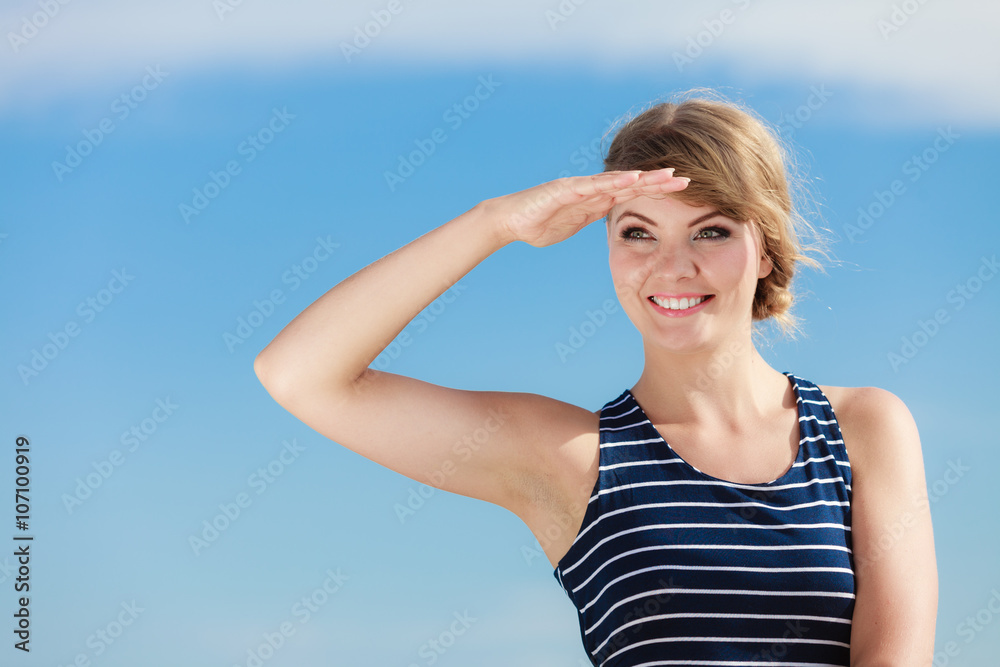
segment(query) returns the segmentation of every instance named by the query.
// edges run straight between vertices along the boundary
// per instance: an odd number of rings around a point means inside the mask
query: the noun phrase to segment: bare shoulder
[[[834,408],[851,464],[852,478],[851,516],[851,541],[856,582],[856,596],[851,635],[851,664],[885,664],[928,665],[933,654],[938,584],[932,524],[919,436],[914,419],[904,402],[890,391],[873,387],[846,388],[820,386]]]
[[[881,462],[886,463],[901,456],[920,456],[919,436],[913,416],[904,402],[892,392],[878,387],[840,387],[819,385],[829,400],[837,418],[852,465],[870,463],[876,466]]]

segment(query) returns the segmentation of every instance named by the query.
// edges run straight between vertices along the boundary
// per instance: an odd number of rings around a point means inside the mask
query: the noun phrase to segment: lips
[[[673,296],[667,295],[652,295],[648,298],[658,306],[663,309],[673,311],[686,311],[696,307],[705,302],[711,299],[715,295],[704,295],[686,294]]]
[[[670,317],[683,317],[697,312],[703,308],[715,298],[715,294],[678,294],[674,295],[662,294],[652,294],[649,299],[656,311]]]

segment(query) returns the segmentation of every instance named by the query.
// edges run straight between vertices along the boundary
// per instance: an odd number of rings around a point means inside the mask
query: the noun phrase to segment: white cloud
[[[300,0],[266,3],[256,0],[182,0],[129,3],[124,1],[36,0],[0,12],[5,43],[0,48],[0,98],[8,108],[33,106],[99,87],[129,84],[150,63],[187,74],[205,70],[282,68],[317,62],[334,72],[365,65],[422,64],[451,66],[475,63],[573,64],[610,73],[658,71],[680,76],[675,58],[700,39],[703,52],[683,67],[685,76],[724,66],[745,86],[788,83],[819,84],[855,91],[860,109],[871,99],[872,120],[937,120],[994,127],[1000,123],[1000,90],[995,79],[1000,67],[1000,5],[984,0],[897,0],[890,2],[864,0],[818,3],[789,0],[729,0],[698,4],[647,0],[625,3],[591,0],[509,0],[503,3],[471,3],[458,0],[394,0],[398,13],[389,12],[390,0],[358,3]],[[374,34],[378,15],[386,25],[348,62],[340,47],[367,25]],[[23,43],[12,44],[34,14],[45,25]],[[880,31],[878,21],[891,26],[894,10],[899,30]],[[51,18],[42,16],[41,4],[59,8]],[[238,3],[220,18],[217,6]]]

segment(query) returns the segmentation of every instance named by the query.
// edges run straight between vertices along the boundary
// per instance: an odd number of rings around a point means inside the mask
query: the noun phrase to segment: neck
[[[663,424],[711,424],[738,431],[772,413],[786,390],[790,388],[787,378],[768,364],[758,352],[748,335],[728,341],[716,349],[680,354],[653,347],[644,342],[645,366],[642,375],[631,391],[652,421]]]

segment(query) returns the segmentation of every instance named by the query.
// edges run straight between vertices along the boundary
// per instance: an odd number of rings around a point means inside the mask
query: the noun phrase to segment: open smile
[[[716,296],[708,293],[708,295],[682,295],[678,296],[656,295],[652,295],[648,298],[654,305],[658,311],[666,315],[675,317],[688,315],[700,310]]]

